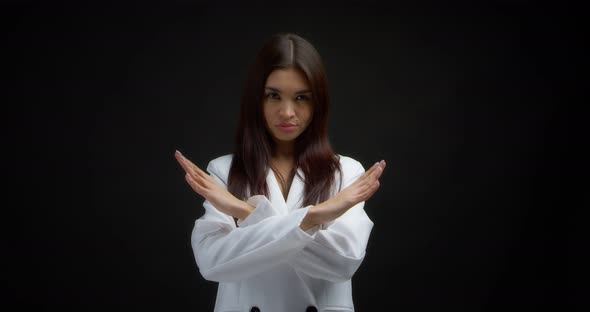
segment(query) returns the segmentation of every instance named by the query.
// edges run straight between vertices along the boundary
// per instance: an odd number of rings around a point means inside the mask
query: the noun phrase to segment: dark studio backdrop
[[[78,311],[213,311],[217,285],[200,277],[190,246],[190,235],[195,219],[203,214],[202,199],[188,187],[172,154],[177,148],[203,169],[211,159],[232,152],[240,96],[247,69],[263,41],[276,32],[294,32],[310,40],[321,53],[327,68],[331,95],[330,138],[336,152],[358,159],[366,168],[382,158],[388,162],[381,188],[364,208],[375,224],[364,261],[353,279],[353,294],[357,311],[503,311],[514,306],[531,310],[555,304],[570,312],[586,292],[574,286],[580,281],[584,241],[579,237],[582,221],[569,210],[575,189],[569,184],[577,176],[567,168],[577,125],[569,120],[571,93],[558,94],[561,85],[573,88],[576,10],[526,1],[500,1],[474,5],[420,1],[407,4],[365,2],[339,6],[256,4],[247,7],[208,3],[129,9],[119,7],[3,5],[7,77],[6,106],[16,108],[16,114],[6,113],[4,168],[11,180],[7,198],[16,197],[4,220],[6,247],[3,293],[23,309]]]

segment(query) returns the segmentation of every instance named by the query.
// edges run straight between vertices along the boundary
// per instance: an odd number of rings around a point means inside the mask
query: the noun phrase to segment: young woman
[[[204,198],[205,214],[196,220],[191,239],[197,265],[204,279],[219,282],[215,311],[258,311],[281,312],[328,311],[354,311],[351,279],[363,260],[373,223],[364,211],[364,204],[379,187],[379,179],[385,167],[385,161],[376,162],[367,172],[360,163],[352,158],[334,153],[328,140],[327,125],[329,100],[325,70],[318,52],[308,41],[295,34],[276,34],[262,46],[249,72],[241,100],[241,111],[234,152],[211,160],[204,172],[176,150],[175,156],[186,172],[186,180],[193,190]]]

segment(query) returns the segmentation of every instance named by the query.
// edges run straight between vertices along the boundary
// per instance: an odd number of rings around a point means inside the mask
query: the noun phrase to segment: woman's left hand
[[[244,220],[254,208],[254,207],[234,196],[224,188],[212,177],[186,158],[178,151],[176,151],[175,156],[178,162],[179,162],[186,172],[185,179],[192,189],[211,203],[218,210],[228,215]]]

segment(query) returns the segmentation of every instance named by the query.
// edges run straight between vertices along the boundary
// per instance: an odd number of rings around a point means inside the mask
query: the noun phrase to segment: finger
[[[195,165],[191,162],[178,151],[176,151],[175,155],[180,164],[181,164],[187,173],[191,175],[196,182],[199,182],[202,187],[207,189],[210,188],[210,183],[212,183],[215,181],[211,177],[203,172]]]
[[[185,159],[182,154],[178,151],[175,152],[175,157],[179,163],[187,173],[190,173],[192,171],[191,169],[185,160]]]
[[[178,152],[175,155],[175,156],[187,174],[191,176],[194,182],[200,181],[203,179],[197,175],[189,166],[184,160],[183,156]],[[201,181],[199,185],[205,186],[204,185]]]
[[[381,166],[377,166],[377,167],[372,173],[370,177],[371,179],[369,180],[373,181],[379,179],[383,172],[383,168]]]
[[[379,162],[375,162],[377,163],[374,163],[371,167],[366,173],[370,174],[371,173],[379,167]]]
[[[357,186],[356,187],[356,192],[357,194],[361,194],[365,192],[372,184],[374,180],[371,180],[369,176],[361,181],[357,181],[359,182]]]
[[[205,179],[213,181],[211,176],[207,173],[191,162],[189,162],[189,163],[191,167],[194,171]]]
[[[221,184],[215,180],[211,175],[201,169],[197,166],[191,163],[192,164],[193,172],[197,172],[201,178],[203,182],[207,185],[207,189],[208,188],[214,187],[212,186],[215,185],[219,186]]]
[[[373,172],[379,168],[384,169],[386,164],[384,160],[379,161],[381,162],[376,162],[370,169],[366,171],[364,175],[361,177],[364,178],[369,177]]]
[[[370,168],[357,179],[358,182],[362,182],[365,179],[370,176],[373,171],[378,167],[378,163],[374,163],[376,164],[373,164],[371,168]]]
[[[380,166],[378,165],[373,169],[372,169],[366,177],[363,177],[359,183],[363,185],[369,185],[373,184],[375,180],[376,180],[381,176],[382,170]]]
[[[360,186],[358,190],[358,192],[364,196],[369,192],[377,185],[377,188],[380,182],[378,180],[381,175],[383,170],[382,170],[380,166],[377,167],[371,174],[370,176],[365,179],[364,180]]]
[[[193,171],[192,162],[191,162],[183,155],[178,151],[176,151],[175,156],[179,162],[187,172],[189,172]]]
[[[190,171],[206,180],[210,180],[211,176],[202,170],[188,159],[183,155],[178,152],[179,153],[181,158],[184,160],[185,164],[189,169]]]
[[[364,200],[367,200],[373,196],[375,192],[379,189],[380,185],[380,183],[377,179],[377,181],[369,186],[365,191],[361,193],[361,198],[364,198]]]
[[[206,189],[196,181],[195,181],[189,173],[187,173],[186,175],[185,173],[185,178],[190,187],[199,194],[204,197],[205,197],[205,191]]]

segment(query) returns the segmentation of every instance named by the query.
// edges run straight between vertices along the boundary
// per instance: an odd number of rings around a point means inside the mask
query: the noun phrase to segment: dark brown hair
[[[326,73],[320,56],[311,43],[296,34],[288,33],[279,33],[269,38],[258,52],[254,61],[249,69],[241,99],[240,115],[236,133],[233,159],[228,179],[228,189],[236,198],[245,199],[249,196],[261,194],[268,196],[269,192],[266,180],[275,143],[265,126],[263,107],[264,88],[267,78],[274,69],[294,68],[300,70],[306,77],[311,88],[313,108],[312,120],[304,132],[299,135],[295,141],[295,159],[294,170],[301,168],[305,178],[303,206],[314,205],[327,200],[331,189],[335,182],[334,172],[342,173],[338,157],[333,151],[328,139],[327,126],[329,107],[329,99]]]

